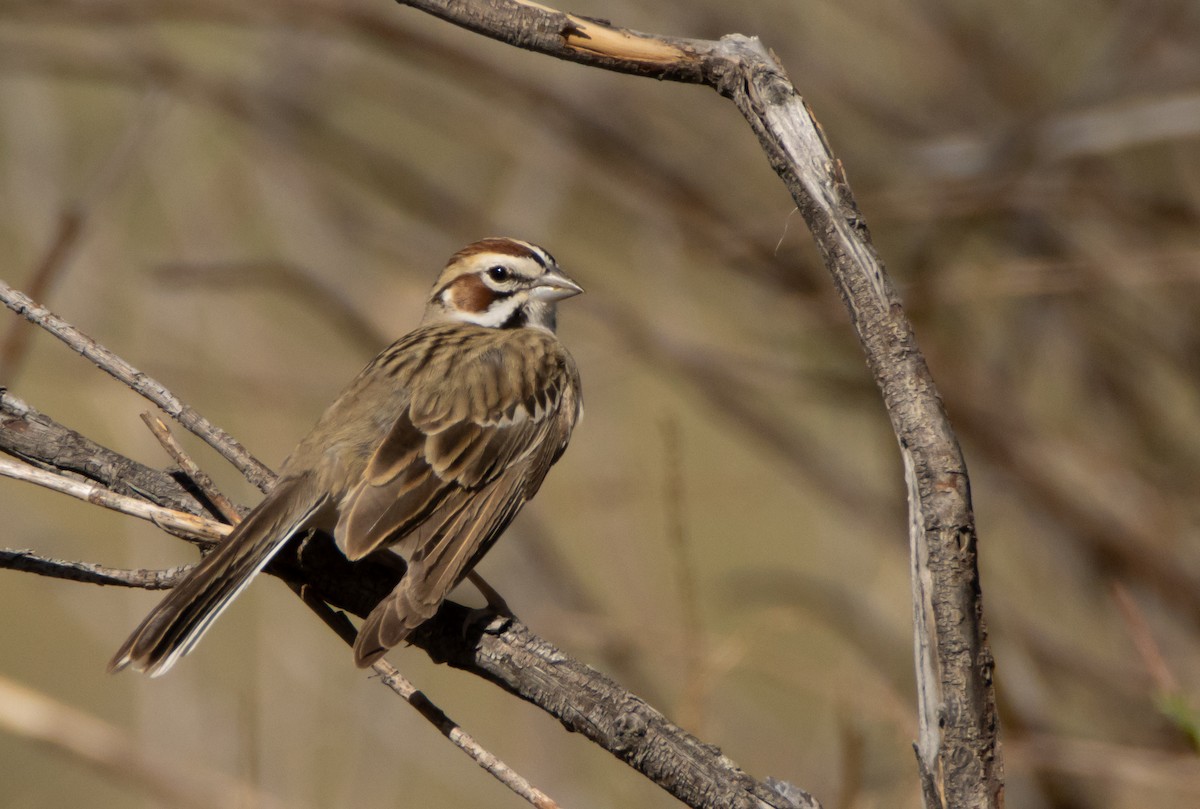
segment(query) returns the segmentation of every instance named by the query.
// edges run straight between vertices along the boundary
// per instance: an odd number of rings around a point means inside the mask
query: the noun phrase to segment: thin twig
[[[1186,691],[1182,689],[1163,652],[1148,619],[1128,588],[1119,581],[1114,580],[1111,585],[1112,594],[1127,625],[1130,636],[1154,687],[1153,697],[1156,707],[1186,736],[1194,749],[1200,749],[1200,722],[1193,702]]]
[[[200,517],[177,512],[111,492],[96,484],[80,481],[0,457],[0,475],[21,479],[109,508],[147,519],[174,530],[215,539],[230,532],[230,526]],[[500,781],[539,809],[558,809],[556,803],[483,747],[416,689],[391,664],[379,663],[375,668],[388,686],[415,708],[454,744]],[[138,571],[118,570],[80,562],[64,562],[39,556],[30,551],[0,549],[0,567],[84,582],[156,589],[171,588],[191,567],[184,567],[161,571]],[[292,589],[332,628],[352,645],[355,631],[344,614],[334,612],[323,602],[293,584]],[[241,519],[237,510],[230,504],[233,521]],[[192,464],[191,459],[176,446],[185,463]],[[154,428],[152,417],[146,420]]]
[[[142,419],[163,448],[225,519],[232,525],[236,525],[241,519],[241,512],[215,485],[210,476],[201,469],[177,441],[165,423],[148,410],[140,415]]]
[[[449,740],[482,768],[515,793],[539,809],[559,809],[557,803],[480,744],[420,691],[386,660],[380,660],[371,667],[380,677],[380,682],[406,701]],[[351,648],[356,640],[356,630],[344,613],[334,610],[307,588],[292,586],[293,591]]]
[[[403,698],[436,727],[451,742],[474,760],[487,772],[538,809],[558,809],[559,804],[531,784],[497,757],[485,749],[469,734],[428,699],[424,693],[416,689],[396,668],[386,661],[382,660],[372,665],[373,670],[380,675],[380,681]]]
[[[134,367],[103,346],[22,293],[0,280],[0,300],[13,311],[45,329],[100,368],[155,404],[211,446],[231,463],[254,485],[266,492],[274,482],[275,475],[226,432],[212,424],[189,405],[184,404],[163,385]]]
[[[1180,692],[1179,680],[1172,671],[1155,637],[1149,622],[1127,587],[1115,579],[1111,584],[1111,593],[1121,615],[1125,621],[1129,634],[1147,673],[1155,689],[1162,694],[1176,694]]]
[[[3,451],[16,458],[44,470],[94,481],[120,494],[134,495],[160,506],[193,514],[203,514],[204,510],[195,495],[186,489],[173,477],[156,469],[151,469],[60,425],[49,417],[37,411],[10,391],[0,388],[0,424],[4,437]]]
[[[193,565],[184,565],[166,569],[121,569],[85,562],[54,559],[40,555],[29,549],[0,549],[0,568],[33,573],[48,577],[94,584],[130,587],[149,590],[171,589],[192,569]]]
[[[604,68],[659,78],[707,84],[734,101],[753,127],[774,168],[784,180],[817,239],[836,284],[848,307],[896,430],[909,480],[915,596],[921,659],[921,759],[937,794],[950,804],[997,806],[1002,802],[990,655],[982,622],[976,566],[976,539],[965,466],[931,377],[838,162],[776,59],[757,40],[733,36],[714,42],[657,37],[621,29],[599,20],[564,14],[532,2],[493,0],[484,3],[412,2],[406,3],[459,25],[521,47]]]
[[[28,464],[6,458],[0,458],[0,476],[27,481],[71,496],[76,498],[152,522],[160,527],[173,533],[209,540],[218,540],[229,534],[230,527],[218,522],[155,505],[133,497],[116,493],[94,483],[43,470]]]

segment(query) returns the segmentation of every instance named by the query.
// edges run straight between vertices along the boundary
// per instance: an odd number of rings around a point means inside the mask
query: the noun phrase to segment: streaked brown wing
[[[446,363],[420,365],[409,384],[410,401],[369,461],[361,482],[345,497],[335,534],[345,554],[353,560],[396,541],[413,548],[414,561],[422,553],[428,558],[427,543],[454,543],[435,554],[447,560],[474,559],[478,545],[498,526],[501,531],[521,504],[535,492],[549,467],[565,447],[578,413],[578,381],[573,362],[552,336],[526,330],[511,332],[479,329],[473,340],[460,342]],[[474,496],[490,507],[466,505]],[[466,570],[456,561],[450,567]],[[503,477],[504,486],[492,486]]]
[[[355,645],[355,658],[359,666],[369,665],[389,649],[403,642],[411,632],[434,614],[447,594],[497,539],[526,501],[524,479],[530,470],[532,459],[526,459],[517,467],[513,467],[470,497],[460,493],[449,499],[434,517],[422,524],[415,532],[417,546],[410,559],[407,573],[392,593],[376,606],[361,627]]]

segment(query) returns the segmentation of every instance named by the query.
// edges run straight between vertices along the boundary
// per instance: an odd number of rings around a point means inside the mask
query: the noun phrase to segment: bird
[[[473,568],[539,488],[552,465],[560,458],[583,411],[578,366],[556,335],[556,304],[583,291],[542,247],[518,239],[492,236],[465,246],[451,257],[430,291],[421,324],[377,355],[346,387],[284,461],[275,487],[142,621],[110,660],[109,672],[130,668],[157,678],[193,649],[217,618],[290,540],[313,529],[327,532],[350,561],[390,548],[407,557],[406,574],[362,622],[353,651],[358,667],[370,666],[436,612],[445,597]]]

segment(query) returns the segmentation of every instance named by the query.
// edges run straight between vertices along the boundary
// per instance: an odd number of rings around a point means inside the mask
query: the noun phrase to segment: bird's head
[[[434,285],[427,304],[424,322],[464,322],[492,328],[539,328],[554,332],[556,324],[555,306],[558,301],[581,293],[583,289],[559,269],[553,257],[546,250],[527,242],[506,237],[484,239],[470,244],[454,254]]]

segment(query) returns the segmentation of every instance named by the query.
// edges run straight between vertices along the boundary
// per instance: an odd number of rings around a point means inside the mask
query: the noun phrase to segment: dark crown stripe
[[[461,249],[450,258],[448,265],[475,255],[486,253],[492,253],[532,259],[544,269],[548,269],[548,263],[553,264],[553,258],[543,250],[537,247],[514,239],[503,237],[491,237],[474,242]]]

